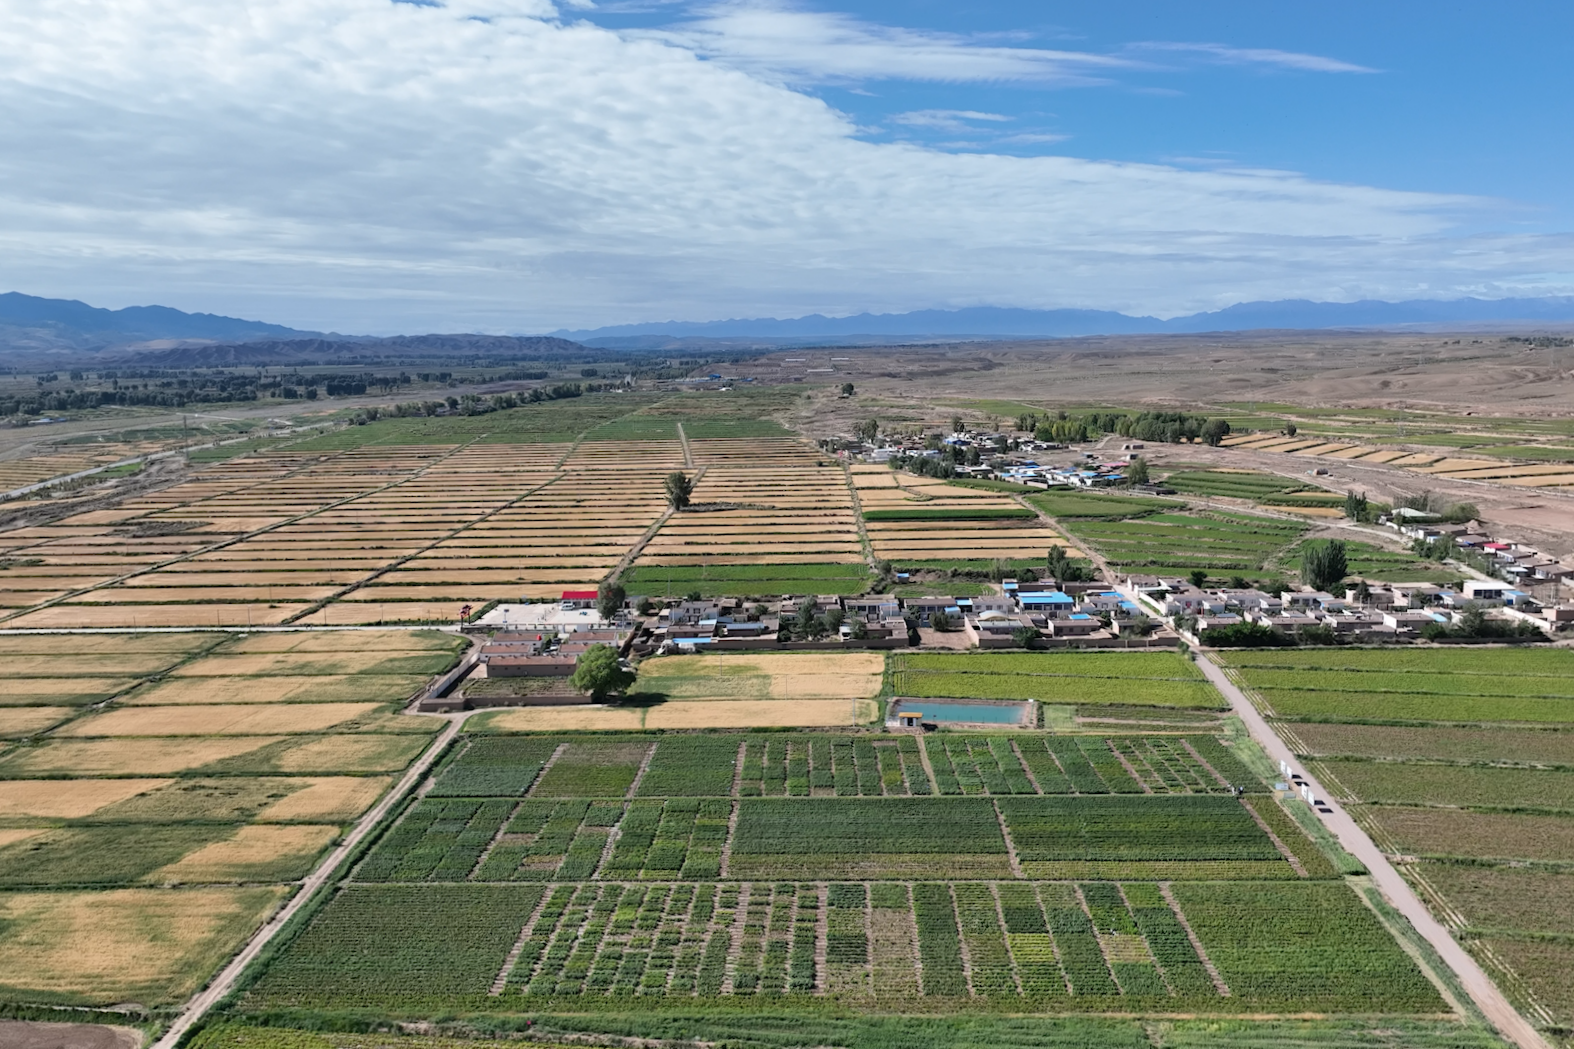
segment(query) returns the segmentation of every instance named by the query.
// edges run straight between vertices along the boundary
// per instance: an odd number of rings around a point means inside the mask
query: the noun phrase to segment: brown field
[[[644,708],[574,705],[509,709],[477,716],[467,721],[467,731],[523,732],[528,731],[608,731],[637,730],[643,727]]]
[[[726,700],[747,699],[794,700],[814,698],[865,698],[874,696],[881,689],[884,661],[879,653],[784,654],[731,653],[701,656],[670,656],[647,659],[640,666],[640,688],[687,700],[720,699]]]
[[[339,835],[338,826],[306,825],[250,825],[240,827],[232,837],[208,844],[149,874],[145,881],[161,885],[218,882],[266,881],[281,880],[301,871]]]
[[[45,828],[6,828],[0,830],[0,848],[2,848],[44,833]]]
[[[364,631],[322,632],[318,631],[272,632],[244,637],[225,651],[233,653],[313,652],[347,652],[371,649],[385,654],[436,651],[458,648],[459,640],[455,635],[426,630],[392,630],[383,632]]]
[[[137,656],[144,653],[191,653],[212,645],[221,639],[221,635],[196,633],[142,634],[72,634],[40,633],[36,634],[12,634],[0,636],[0,656],[15,653],[52,655],[56,654],[83,655]],[[171,656],[163,665],[175,662],[178,656]]]
[[[18,706],[14,707],[0,707],[0,738],[15,738],[33,735],[77,713],[77,708],[54,706]]]
[[[41,698],[63,702],[71,701],[86,702],[111,695],[130,687],[136,683],[136,679],[97,677],[77,678],[0,678],[0,704],[14,704],[20,702],[35,702]]]
[[[377,711],[379,703],[298,703],[275,706],[244,704],[167,706],[161,707],[146,706],[112,710],[72,723],[56,733],[63,737],[136,736],[268,735],[321,732],[338,724]]]
[[[1484,949],[1513,970],[1524,982],[1535,1003],[1547,1010],[1558,1023],[1566,1027],[1574,1022],[1574,980],[1569,980],[1569,974],[1574,971],[1574,943],[1501,937],[1486,937],[1472,944],[1473,951],[1479,954]],[[1521,995],[1516,987],[1510,997],[1520,999]]]
[[[428,743],[425,737],[413,735],[370,735],[333,735],[312,739],[291,741],[269,764],[270,770],[291,773],[332,772],[358,773],[402,770]]]
[[[60,679],[104,675],[115,677],[150,674],[163,670],[184,657],[185,652],[173,654],[122,652],[110,653],[0,655],[0,672],[7,678],[39,677]]]
[[[135,629],[143,627],[276,625],[304,611],[306,605],[229,604],[187,605],[58,605],[30,612],[4,623],[9,628],[120,627]]]
[[[372,625],[408,622],[457,624],[460,608],[467,602],[477,609],[487,602],[476,598],[439,601],[405,601],[397,594],[375,593],[363,588],[311,615],[311,625]],[[555,596],[565,589],[582,588],[564,585],[534,589],[544,591],[540,596]],[[515,597],[531,593],[531,587],[515,587],[511,594]],[[594,583],[581,585],[585,589],[594,588]]]
[[[171,671],[171,678],[205,677],[210,678],[270,676],[295,678],[345,676],[352,675],[375,678],[407,673],[390,669],[379,674],[378,667],[398,668],[401,660],[429,654],[420,650],[389,650],[377,642],[368,640],[365,650],[330,650],[315,652],[243,653],[229,651],[207,656]]]
[[[75,779],[71,780],[0,780],[0,817],[28,817],[70,819],[85,817],[109,805],[173,784],[171,779]]]
[[[285,887],[266,887],[175,890],[146,888],[85,892],[21,892],[0,894],[0,919],[6,922],[7,935],[0,939],[0,993],[11,999],[34,1000],[44,997],[97,1005],[136,1001],[151,1005],[179,1002],[196,990],[287,895]]]
[[[290,821],[322,821],[345,822],[356,818],[376,801],[393,782],[390,776],[329,776],[305,778],[305,787],[261,810],[255,818],[257,822]]]
[[[184,772],[281,742],[284,736],[222,739],[114,739],[83,741],[50,740],[41,746],[13,753],[0,760],[0,771],[7,775],[163,775]]]
[[[120,702],[130,706],[222,704],[329,703],[363,700],[390,702],[407,699],[425,684],[426,677],[383,675],[316,675],[312,676],[222,677],[171,677],[138,690]]]
[[[1452,909],[1462,914],[1470,926],[1477,929],[1552,934],[1574,938],[1574,871],[1555,872],[1497,867],[1429,863],[1420,868],[1425,879],[1443,895]]]
[[[648,709],[644,727],[651,729],[806,727],[852,725],[874,720],[878,711],[873,700],[828,699],[799,700],[671,701]]]
[[[1574,855],[1574,818],[1513,813],[1485,813],[1451,809],[1413,808],[1386,806],[1365,806],[1362,816],[1379,827],[1403,854],[1487,859],[1568,862]]]
[[[1382,726],[1308,723],[1294,725],[1295,736],[1302,741],[1313,755],[1485,762],[1504,762],[1561,765],[1574,765],[1574,732],[1553,730],[1471,729],[1436,727],[1417,728]]]
[[[139,587],[124,585],[93,590],[68,599],[64,604],[77,605],[100,605],[134,603],[204,603],[217,607],[219,602],[311,603],[332,595],[339,588],[331,586],[270,586],[226,585],[217,580],[207,585],[186,587],[144,586]],[[237,576],[225,575],[223,581],[235,584]]]

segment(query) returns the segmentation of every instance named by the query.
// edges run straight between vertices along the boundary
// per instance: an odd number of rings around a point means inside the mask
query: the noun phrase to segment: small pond
[[[1028,702],[976,702],[903,699],[893,702],[887,718],[894,722],[901,713],[921,713],[923,722],[969,724],[1024,725],[1032,713],[1032,704]]]

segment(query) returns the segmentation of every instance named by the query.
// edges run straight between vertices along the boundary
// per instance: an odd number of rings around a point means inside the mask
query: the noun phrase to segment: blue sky
[[[1322,179],[1501,199],[1506,208],[1496,217],[1526,229],[1567,229],[1574,212],[1574,4],[1549,2],[1471,3],[1407,0],[1297,2],[1106,0],[1100,3],[923,0],[828,2],[811,0],[791,6],[822,18],[849,16],[871,31],[896,27],[949,37],[958,45],[1072,52],[1114,60],[1111,65],[1075,68],[1085,82],[879,77],[841,83],[832,75],[789,78],[859,120],[871,141],[905,139],[942,149],[1077,156],[1158,164],[1289,169]],[[715,5],[611,0],[576,14],[621,30],[672,28],[706,18]],[[925,111],[988,114],[927,125],[902,116]],[[1058,136],[1054,141],[1023,140],[1031,135]]]
[[[642,321],[993,306],[1102,308],[1168,316],[1258,299],[1460,298],[1574,293],[1574,196],[1569,128],[1574,5],[1550,2],[1046,3],[847,0],[432,0],[419,4],[389,0],[14,0],[0,8],[0,34],[16,46],[0,77],[0,286],[113,306],[155,302],[336,331],[533,331]]]

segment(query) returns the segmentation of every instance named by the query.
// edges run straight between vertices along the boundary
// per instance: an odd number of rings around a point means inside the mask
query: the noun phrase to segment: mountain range
[[[1165,320],[1110,311],[1071,309],[1038,310],[986,307],[830,318],[819,314],[789,319],[742,319],[706,322],[665,322],[619,325],[586,330],[559,330],[550,334],[595,346],[652,347],[668,339],[763,339],[771,342],[866,337],[887,341],[893,338],[1032,338],[1138,334],[1168,334],[1275,329],[1389,328],[1456,324],[1529,323],[1574,323],[1574,297],[1386,301],[1374,300],[1340,303],[1289,300],[1250,302]]]
[[[381,338],[308,332],[266,322],[153,306],[101,309],[76,300],[49,299],[13,292],[0,294],[0,348],[21,355],[92,351],[177,367],[280,363],[297,360],[389,355],[560,356],[582,344],[606,350],[657,350],[687,343],[716,346],[892,343],[1263,330],[1307,330],[1535,324],[1574,325],[1574,297],[1336,302],[1293,300],[1242,303],[1219,310],[1166,319],[1096,310],[1066,309],[1038,310],[990,307],[831,317],[817,314],[798,318],[628,324],[584,330],[559,330],[546,336],[422,335]]]

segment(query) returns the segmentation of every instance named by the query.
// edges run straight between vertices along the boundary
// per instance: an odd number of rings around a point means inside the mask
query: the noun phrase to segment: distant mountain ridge
[[[423,359],[519,358],[536,359],[582,356],[587,348],[578,343],[550,336],[433,335],[349,339],[314,338],[177,346],[164,349],[131,349],[105,359],[120,363],[173,368],[208,367],[259,367],[316,364],[338,364],[355,365]]]
[[[1425,324],[1512,322],[1574,323],[1574,296],[1538,298],[1382,301],[1371,300],[1343,303],[1285,300],[1241,303],[1219,310],[1164,320],[1109,311],[1073,309],[1036,310],[992,307],[917,311],[899,314],[862,314],[838,319],[816,314],[790,319],[763,318],[702,322],[661,322],[619,325],[587,330],[559,330],[549,334],[593,345],[625,343],[641,337],[807,339],[847,336],[1075,337],[1097,335],[1162,334],[1281,329],[1365,328]]]
[[[287,326],[204,313],[189,313],[163,306],[137,306],[114,310],[95,307],[76,300],[52,299],[10,292],[0,294],[0,341],[15,346],[34,349],[82,349],[164,339],[204,339],[234,342],[258,339],[313,336],[321,333],[299,331]]]

